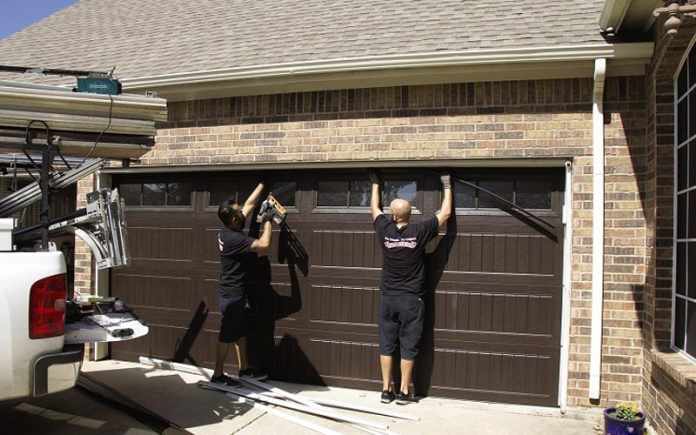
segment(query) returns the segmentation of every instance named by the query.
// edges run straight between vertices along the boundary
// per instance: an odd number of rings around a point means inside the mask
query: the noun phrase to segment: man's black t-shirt
[[[388,296],[401,295],[405,293],[410,293],[422,296],[424,292],[425,274],[424,253],[426,244],[438,234],[438,221],[436,217],[416,224],[409,224],[399,230],[394,221],[383,215],[379,215],[374,222],[377,237],[382,248],[384,260],[380,287],[383,295]]]
[[[218,246],[220,254],[221,266],[221,271],[219,281],[219,285],[220,293],[224,296],[231,299],[243,299],[248,282],[248,274],[255,254],[249,250],[254,239],[245,235],[238,231],[234,231],[227,228],[223,228],[218,235]]]

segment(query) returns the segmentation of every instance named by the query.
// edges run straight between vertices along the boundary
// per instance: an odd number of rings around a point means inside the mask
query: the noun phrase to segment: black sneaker
[[[399,392],[396,396],[396,404],[399,405],[406,405],[412,403],[418,403],[418,400],[412,395],[407,393]]]
[[[241,378],[243,377],[253,379],[259,381],[264,381],[268,379],[268,374],[261,370],[249,367],[251,368],[244,369],[239,371],[239,377]]]
[[[383,403],[387,404],[392,402],[395,398],[395,394],[393,392],[389,391],[383,391],[381,395],[381,403]]]
[[[224,374],[221,375],[212,377],[211,380],[212,383],[236,387],[240,386],[240,383],[236,380]]]

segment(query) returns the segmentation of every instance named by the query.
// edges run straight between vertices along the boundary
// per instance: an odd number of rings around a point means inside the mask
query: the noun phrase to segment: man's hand
[[[451,176],[449,173],[445,173],[440,176],[441,184],[442,182],[443,189],[450,189],[451,187]]]
[[[370,181],[372,184],[376,184],[381,185],[381,180],[377,170],[376,170],[373,169],[368,171]]]

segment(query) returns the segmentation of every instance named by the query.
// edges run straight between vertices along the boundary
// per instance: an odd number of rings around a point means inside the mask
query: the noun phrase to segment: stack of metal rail
[[[4,217],[8,217],[28,206],[39,201],[42,195],[42,191],[39,182],[34,182],[1,199],[0,200],[0,218]],[[50,188],[54,190],[58,190],[64,188],[93,173],[100,169],[105,162],[101,159],[89,159],[78,167],[61,173],[57,173],[52,176],[49,182]]]
[[[45,146],[48,141],[59,148],[63,155],[99,157],[114,159],[138,159],[153,146],[157,123],[167,121],[166,100],[149,96],[128,94],[110,95],[75,92],[68,88],[12,82],[0,81],[0,148],[7,151],[22,152],[27,150],[27,138],[34,145]]]

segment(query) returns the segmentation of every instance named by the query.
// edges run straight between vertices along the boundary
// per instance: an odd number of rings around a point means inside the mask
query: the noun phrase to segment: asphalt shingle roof
[[[380,55],[503,48],[588,44],[603,42],[597,22],[604,0],[344,0],[81,0],[76,3],[11,36],[0,40],[0,64],[103,70],[116,66],[117,75],[122,78],[130,78],[235,67]],[[4,74],[0,78],[18,78]]]

